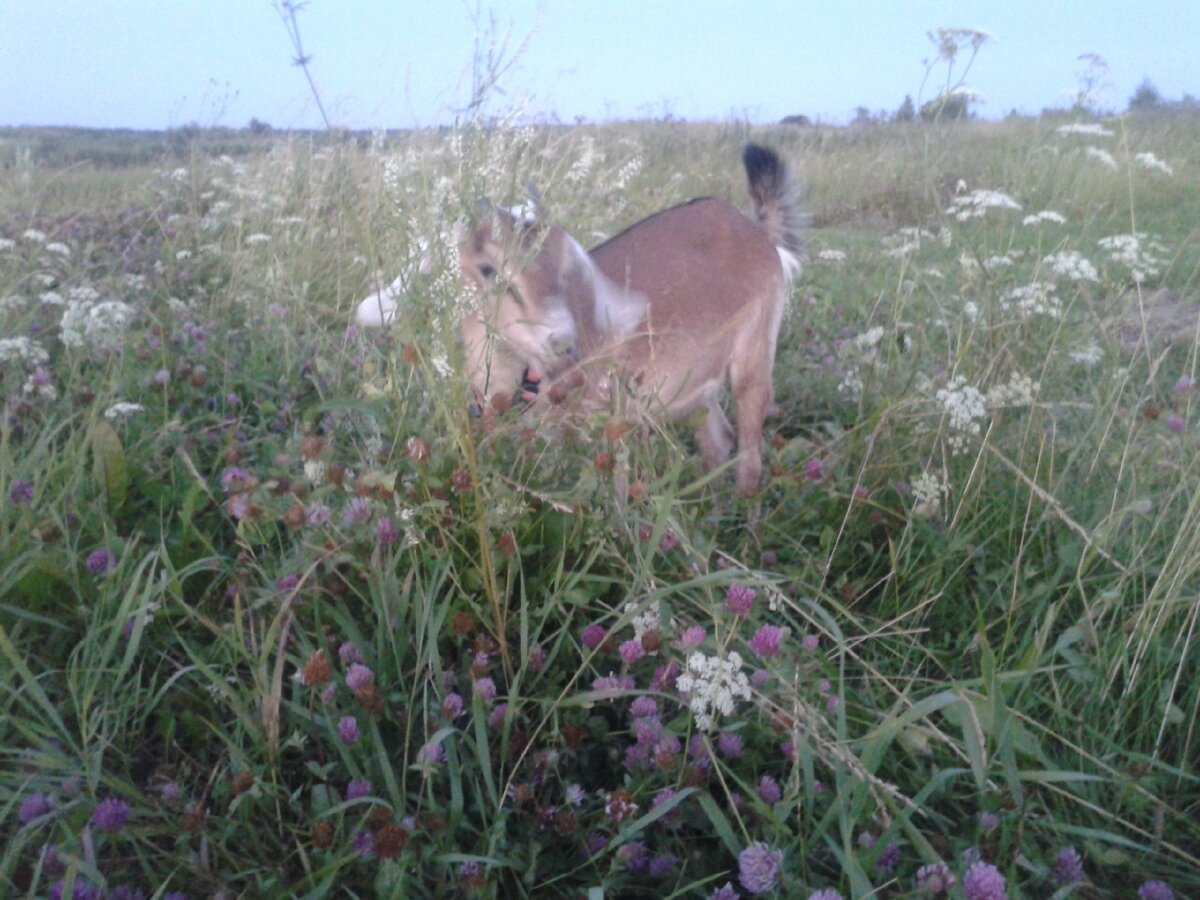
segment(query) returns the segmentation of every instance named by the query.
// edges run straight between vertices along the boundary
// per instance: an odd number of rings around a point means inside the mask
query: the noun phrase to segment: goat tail
[[[743,160],[747,174],[754,215],[777,248],[786,274],[789,280],[799,274],[805,236],[806,217],[800,202],[802,192],[793,184],[787,165],[773,149],[749,142],[744,149]]]

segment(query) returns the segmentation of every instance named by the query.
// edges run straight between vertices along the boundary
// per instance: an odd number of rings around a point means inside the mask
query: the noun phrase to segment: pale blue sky
[[[534,29],[524,54],[502,83],[501,105],[519,102],[533,118],[596,119],[670,114],[690,120],[738,117],[766,123],[795,112],[838,123],[849,120],[857,106],[893,110],[921,85],[923,59],[933,52],[925,33],[941,25],[985,29],[995,40],[984,47],[966,83],[986,100],[977,112],[988,117],[1066,104],[1082,67],[1080,53],[1099,53],[1109,62],[1109,106],[1122,110],[1137,84],[1148,75],[1166,98],[1200,94],[1200,3],[1115,0],[970,2],[882,0],[720,2],[713,0],[497,0],[492,4],[446,0],[310,0],[299,19],[314,78],[333,123],[354,128],[401,127],[449,122],[468,93],[478,9],[517,45]],[[244,126],[253,116],[282,128],[319,127],[320,120],[302,73],[292,66],[288,37],[269,0],[0,0],[0,124],[161,128],[190,123]]]

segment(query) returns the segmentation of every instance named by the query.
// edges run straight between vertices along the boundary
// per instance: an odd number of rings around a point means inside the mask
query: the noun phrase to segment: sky
[[[1200,94],[1200,2],[1132,0],[951,2],[938,0],[492,0],[309,0],[297,18],[312,77],[331,124],[352,128],[400,128],[450,124],[460,117],[470,96],[472,66],[493,40],[511,62],[488,100],[493,113],[518,109],[526,120],[597,121],[670,115],[687,120],[743,119],[764,124],[794,113],[834,124],[851,120],[857,107],[894,111],[907,95],[928,100],[943,85],[947,70],[938,65],[923,89],[924,60],[936,55],[926,33],[943,26],[974,28],[990,33],[964,83],[983,99],[974,111],[987,118],[1068,105],[1085,66],[1080,54],[1098,53],[1108,64],[1106,107],[1120,111],[1145,76],[1169,99]],[[285,130],[323,126],[321,114],[272,0],[0,0],[0,125],[57,125],[159,129],[192,124],[244,127],[253,117]]]

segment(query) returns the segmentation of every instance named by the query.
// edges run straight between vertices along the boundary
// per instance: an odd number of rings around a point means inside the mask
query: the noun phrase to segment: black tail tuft
[[[748,178],[750,195],[753,202],[755,215],[779,248],[798,258],[804,243],[805,217],[799,205],[799,193],[792,184],[788,167],[773,149],[749,142],[744,148],[743,159]]]

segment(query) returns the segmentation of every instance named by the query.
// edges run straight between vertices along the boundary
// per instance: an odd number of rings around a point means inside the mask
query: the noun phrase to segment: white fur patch
[[[385,288],[376,291],[359,303],[355,312],[355,320],[357,324],[369,327],[380,327],[392,324],[398,307],[397,301],[403,293],[404,276],[400,276]]]
[[[785,278],[788,284],[789,284],[801,275],[802,265],[798,256],[794,253],[782,247],[777,246],[776,249],[780,259],[783,269]]]
[[[648,301],[644,294],[622,288],[604,275],[596,266],[587,251],[568,235],[572,251],[577,261],[592,283],[594,324],[597,331],[607,337],[623,338],[633,334],[642,324],[646,316]]]

